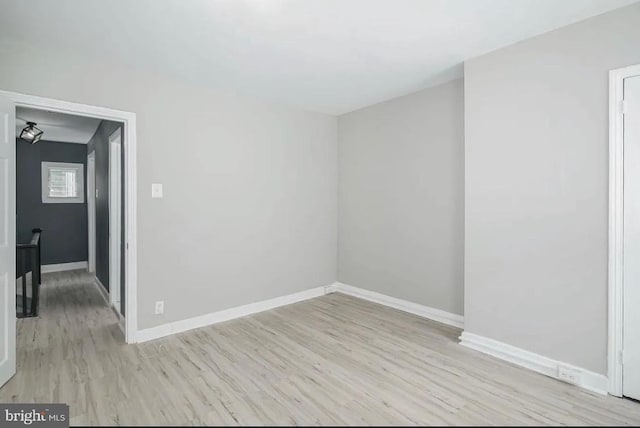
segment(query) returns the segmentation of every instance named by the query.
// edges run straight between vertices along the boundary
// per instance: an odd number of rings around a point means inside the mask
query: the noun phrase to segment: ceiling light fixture
[[[21,131],[20,138],[30,143],[30,144],[34,144],[38,142],[42,137],[43,131],[36,127],[37,123],[26,121],[27,126]]]

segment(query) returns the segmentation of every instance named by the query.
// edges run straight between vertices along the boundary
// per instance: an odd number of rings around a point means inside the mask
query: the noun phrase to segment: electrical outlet
[[[163,314],[164,312],[164,301],[156,301],[155,306],[155,314],[158,315]]]
[[[152,184],[152,198],[163,198],[163,185],[159,183],[156,183]]]
[[[572,384],[581,385],[581,371],[569,367],[563,366],[558,366],[558,377],[559,379]]]

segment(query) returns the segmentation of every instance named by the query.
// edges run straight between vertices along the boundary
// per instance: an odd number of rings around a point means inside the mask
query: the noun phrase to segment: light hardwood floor
[[[164,424],[355,425],[441,424],[524,425],[554,424],[599,425],[640,424],[640,405],[632,401],[596,395],[457,345],[460,330],[345,295],[335,294],[139,345],[125,345],[114,314],[107,307],[86,272],[47,273],[43,283],[41,318],[18,321],[18,374],[0,390],[0,402],[68,402],[72,425]]]

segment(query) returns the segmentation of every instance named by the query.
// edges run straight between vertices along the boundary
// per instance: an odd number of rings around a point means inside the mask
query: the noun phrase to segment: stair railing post
[[[27,272],[26,263],[26,251],[20,251],[21,255],[21,260],[22,268],[21,270],[23,274],[22,277],[22,307],[23,317],[27,317],[27,287],[26,276]]]
[[[40,274],[40,267],[39,248],[35,247],[32,251],[33,257],[33,261],[34,265],[32,268],[32,289],[31,312],[31,316],[37,316],[38,312],[39,296]]]

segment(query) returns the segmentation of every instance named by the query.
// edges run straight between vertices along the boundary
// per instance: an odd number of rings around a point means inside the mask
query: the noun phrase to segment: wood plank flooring
[[[105,304],[87,273],[77,271],[44,275],[40,318],[18,320],[18,374],[0,390],[0,402],[67,402],[70,406],[72,425],[426,425],[609,425],[640,424],[640,404],[628,400],[599,396],[457,345],[458,329],[344,295],[334,294],[139,345],[125,345],[115,316]]]

